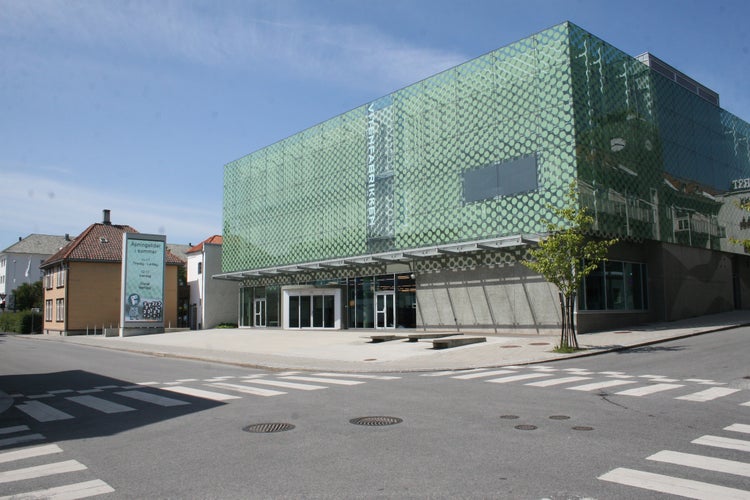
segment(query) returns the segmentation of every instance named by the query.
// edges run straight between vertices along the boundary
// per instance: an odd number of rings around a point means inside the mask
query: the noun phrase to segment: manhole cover
[[[572,427],[572,430],[581,431],[590,431],[594,430],[594,428],[589,426],[576,426]]]
[[[556,420],[566,420],[571,418],[569,416],[561,415],[553,415],[549,417],[549,419]]]
[[[292,424],[286,423],[260,423],[258,424],[254,424],[244,427],[243,431],[254,433],[270,433],[286,431],[294,429],[296,427]]]
[[[529,344],[535,346],[550,345],[550,343],[546,342],[533,342]]]
[[[750,375],[746,376],[744,376],[743,379],[750,379]]]
[[[627,334],[632,332],[629,331],[617,331],[613,333],[617,334]]]
[[[375,361],[378,359],[374,358],[368,358],[366,359],[363,360],[367,362],[371,361]]]
[[[522,346],[514,345],[504,345],[500,347],[503,348],[518,348]]]
[[[500,418],[503,419],[507,419],[511,420],[513,419],[517,419],[520,417],[516,415],[501,415]]]
[[[515,426],[515,429],[520,430],[536,430],[538,426],[526,424],[521,424],[523,425],[519,425]]]
[[[402,422],[403,420],[397,417],[383,416],[370,416],[366,417],[362,417],[351,419],[349,422],[356,425],[373,426],[384,426],[397,424]]]

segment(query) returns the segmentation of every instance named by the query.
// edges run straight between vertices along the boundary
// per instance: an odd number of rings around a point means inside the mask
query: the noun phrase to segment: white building
[[[199,244],[192,247],[186,252],[187,258],[187,281],[190,288],[190,329],[208,329],[213,328],[222,323],[236,323],[238,312],[238,288],[236,283],[212,279],[212,275],[221,273],[222,236],[215,235],[208,238]]]
[[[14,308],[13,291],[24,282],[30,284],[42,279],[40,264],[49,257],[54,254],[71,241],[69,235],[61,236],[38,234],[32,234],[24,238],[19,237],[19,241],[0,252],[0,300],[10,309]]]

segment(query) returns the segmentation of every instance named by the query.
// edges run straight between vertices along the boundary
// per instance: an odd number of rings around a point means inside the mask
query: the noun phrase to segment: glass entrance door
[[[254,302],[254,327],[266,327],[266,298],[257,298]]]
[[[395,328],[395,294],[392,292],[376,292],[375,299],[375,325],[377,329]]]

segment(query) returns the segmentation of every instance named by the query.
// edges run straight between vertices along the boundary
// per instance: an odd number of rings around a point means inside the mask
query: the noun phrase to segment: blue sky
[[[77,235],[91,223],[100,221],[102,208],[112,210],[112,223],[130,225],[142,232],[166,234],[170,243],[196,243],[221,231],[223,167],[226,163],[409,84],[564,21],[569,20],[633,56],[648,50],[720,94],[723,108],[750,121],[750,39],[747,35],[750,3],[743,0],[684,1],[662,0],[617,2],[602,0],[378,0],[158,1],[0,0],[0,201],[0,250],[31,233]]]

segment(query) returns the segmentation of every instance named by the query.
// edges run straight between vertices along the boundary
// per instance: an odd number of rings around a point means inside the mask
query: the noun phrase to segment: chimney
[[[103,224],[107,225],[111,225],[110,214],[110,210],[108,209],[104,209],[103,212]]]
[[[65,237],[64,235],[65,241],[70,241],[70,237],[69,233],[65,233]]]

